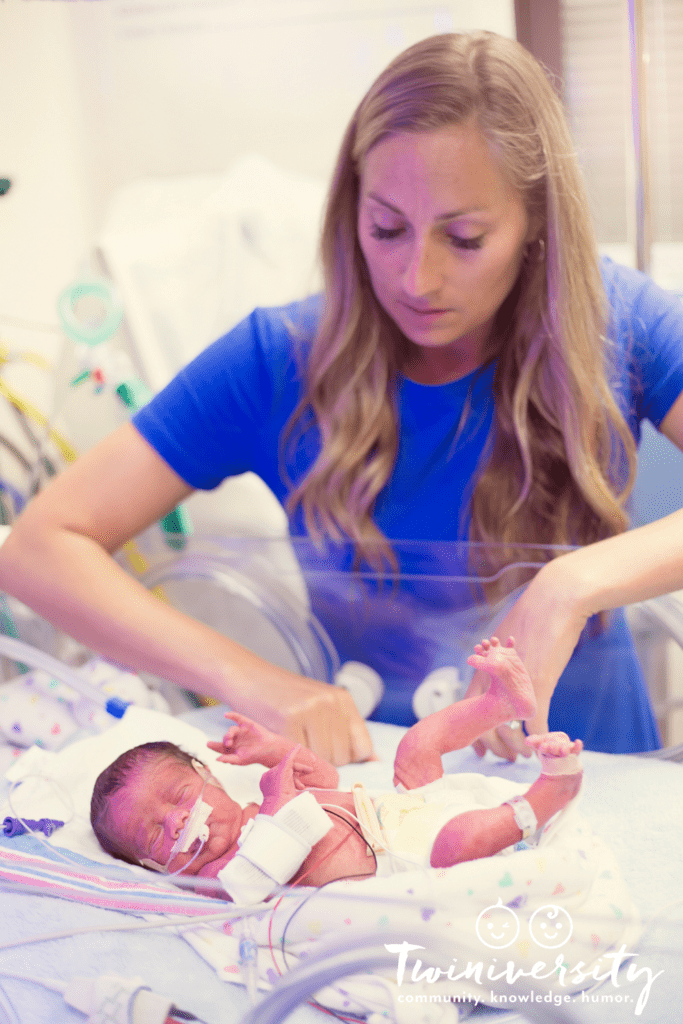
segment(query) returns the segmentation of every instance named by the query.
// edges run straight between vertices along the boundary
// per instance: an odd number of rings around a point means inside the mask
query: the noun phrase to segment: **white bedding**
[[[680,848],[683,799],[683,773],[678,765],[637,758],[586,753],[586,780],[581,810],[599,837],[605,838],[617,856],[625,882],[643,917],[683,896]],[[144,974],[146,983],[175,999],[178,1005],[211,1023],[239,1021],[247,1006],[243,991],[232,985],[228,994],[218,976],[183,940],[168,934],[126,932],[57,940],[0,955],[0,967],[40,976],[68,978],[77,972],[89,975],[105,970],[129,975]],[[603,1023],[639,1019],[654,1024],[678,1020],[673,1008],[683,992],[679,951],[683,946],[680,907],[665,914],[660,925],[647,930],[639,948],[638,966],[648,969],[652,982],[643,1011],[634,1018],[637,1001],[649,976],[645,973],[628,985],[620,974],[618,990],[610,980],[578,1006],[585,1020]],[[124,914],[42,897],[2,891],[0,898],[4,932],[13,937],[89,922],[97,924],[124,919]],[[359,779],[370,788],[389,788],[394,749],[403,731],[395,727],[370,723],[381,761],[342,769],[342,786]],[[82,1016],[65,1008],[60,995],[23,982],[6,980],[1,983],[12,998],[28,1008],[25,1020],[83,1020]],[[510,766],[488,758],[482,764],[470,751],[448,757],[446,770],[475,771],[528,784],[537,774],[537,765],[523,762]],[[223,714],[216,709],[204,709],[185,716],[215,738],[223,732]],[[98,764],[90,763],[91,778],[117,754],[103,748],[101,738]],[[321,1018],[317,1012],[303,1007],[291,1018],[298,1023]],[[34,838],[3,841],[6,848],[37,848]],[[414,1006],[403,1019],[418,1021]],[[436,922],[431,919],[427,925],[436,936]],[[630,996],[630,1002],[616,1001],[616,996]],[[402,938],[390,936],[388,941],[400,942]]]

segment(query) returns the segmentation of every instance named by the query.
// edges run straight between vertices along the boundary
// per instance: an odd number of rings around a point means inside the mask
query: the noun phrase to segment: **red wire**
[[[300,884],[312,871],[323,863],[343,845],[350,837],[350,833],[343,837],[335,847],[328,851],[325,855],[312,865],[309,868],[304,874],[299,877],[295,883],[291,886],[292,888]],[[273,907],[268,929],[268,937],[269,947],[274,965],[281,978],[283,976],[280,970],[274,955],[274,949],[272,943],[272,929],[275,913],[278,907],[284,898],[282,895]]]
[[[341,839],[339,843],[315,863],[302,875],[297,880],[291,887],[299,885],[312,871],[323,863],[333,854],[352,836],[350,832]],[[283,977],[274,955],[274,948],[272,942],[272,929],[275,913],[285,896],[281,896],[273,907],[268,928],[268,941],[272,959],[279,976]],[[349,1018],[328,1009],[313,1001],[307,1000],[307,1005],[320,1011],[327,1015],[351,1024],[358,1024],[358,1018]]]

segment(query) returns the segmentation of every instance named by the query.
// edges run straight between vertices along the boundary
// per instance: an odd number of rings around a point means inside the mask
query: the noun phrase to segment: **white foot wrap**
[[[538,822],[534,810],[524,796],[520,795],[516,795],[503,803],[512,806],[515,822],[522,832],[522,838],[527,839],[538,830]]]
[[[218,874],[218,879],[229,896],[235,903],[251,903],[264,901],[281,885],[289,881],[307,857],[313,847],[332,827],[331,820],[310,792],[303,792],[271,816],[259,814],[245,825],[238,841],[240,849]]]
[[[582,772],[583,768],[579,756],[575,754],[570,754],[562,756],[539,753],[542,774],[549,776],[574,775]]]

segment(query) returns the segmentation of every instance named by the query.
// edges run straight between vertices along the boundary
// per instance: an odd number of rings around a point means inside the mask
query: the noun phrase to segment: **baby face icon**
[[[565,944],[571,936],[573,928],[573,923],[567,911],[556,905],[550,905],[541,906],[534,913],[529,922],[529,933],[536,944],[544,948],[557,948]]]
[[[496,904],[485,909],[479,914],[476,924],[476,933],[481,942],[489,948],[500,949],[507,947],[518,937],[520,929],[520,923],[514,911],[503,904],[500,897]]]

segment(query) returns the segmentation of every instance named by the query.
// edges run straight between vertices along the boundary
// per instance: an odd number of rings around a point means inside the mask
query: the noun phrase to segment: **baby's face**
[[[161,865],[166,865],[173,846],[184,826],[199,795],[213,809],[207,821],[209,837],[198,856],[187,868],[187,874],[194,875],[206,864],[223,855],[235,844],[246,817],[241,807],[227,795],[222,788],[210,782],[204,787],[204,778],[198,771],[171,758],[164,758],[134,773],[128,783],[112,797],[109,812],[110,821],[120,844],[128,855],[140,862],[147,858]],[[168,865],[168,872],[177,871],[189,863],[200,845],[198,838],[186,853],[178,853]]]

